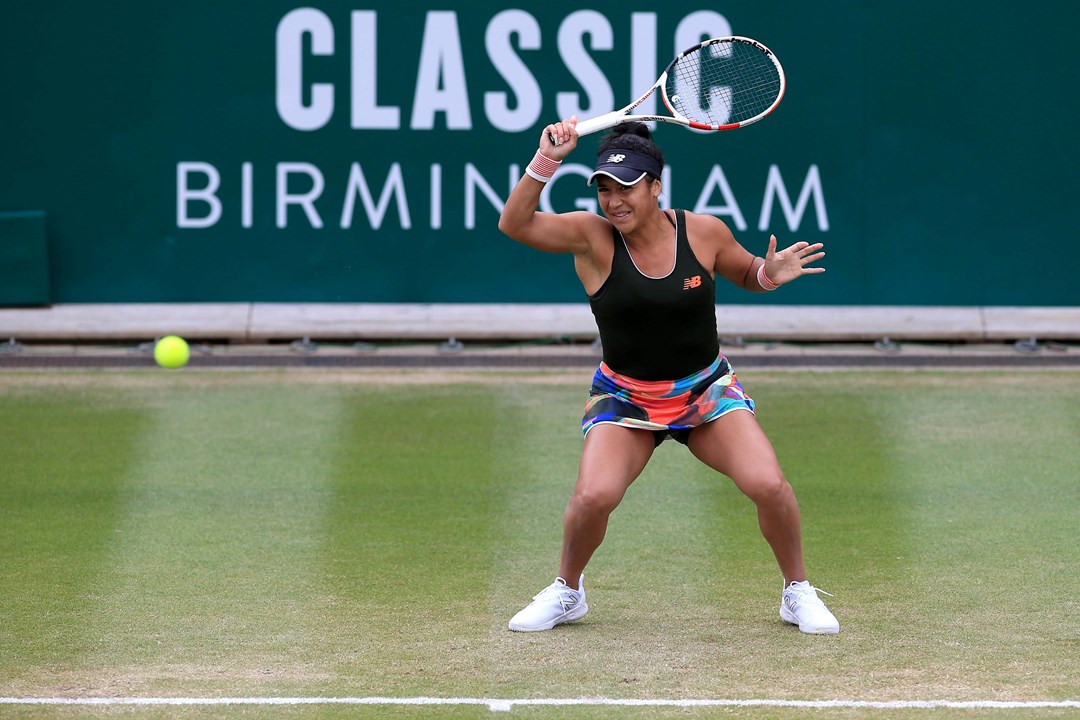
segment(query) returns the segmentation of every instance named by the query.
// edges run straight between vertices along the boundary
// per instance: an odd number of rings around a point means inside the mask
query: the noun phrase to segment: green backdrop
[[[747,248],[763,254],[768,235],[826,243],[828,272],[760,298],[762,302],[812,304],[1076,305],[1080,299],[1071,250],[1077,228],[1074,70],[1071,43],[1080,25],[1072,2],[829,2],[600,3],[563,11],[541,2],[393,3],[194,2],[25,3],[6,8],[0,26],[0,212],[46,211],[49,291],[53,302],[240,301],[437,302],[572,302],[584,299],[568,259],[519,247],[496,230],[499,206],[533,152],[541,127],[572,107],[589,116],[625,103],[651,82],[677,49],[700,36],[736,34],[756,37],[776,51],[788,74],[788,93],[775,115],[742,131],[705,135],[661,125],[656,134],[671,167],[663,202],[722,216]],[[545,198],[556,211],[589,206],[595,197],[579,173],[592,163],[598,136],[590,136]],[[718,288],[721,303],[743,298],[734,288]]]

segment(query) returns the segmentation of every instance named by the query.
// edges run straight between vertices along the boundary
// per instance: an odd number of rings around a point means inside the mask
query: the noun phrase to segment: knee
[[[573,494],[568,505],[568,513],[581,514],[595,516],[600,515],[607,516],[621,503],[621,494],[602,489],[586,488],[578,488]]]
[[[780,470],[759,472],[739,483],[740,489],[758,506],[768,506],[778,504],[788,504],[794,497],[794,493],[790,485]]]

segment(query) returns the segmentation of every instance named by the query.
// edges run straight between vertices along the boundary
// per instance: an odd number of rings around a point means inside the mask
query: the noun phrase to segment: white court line
[[[425,705],[429,706],[484,705],[492,711],[510,711],[516,706],[606,706],[691,708],[696,707],[782,707],[816,709],[838,708],[895,709],[1002,709],[1080,708],[1080,700],[1049,701],[939,700],[904,700],[882,701],[836,700],[730,699],[630,699],[600,698],[533,698],[513,699],[416,697],[412,698],[374,697],[130,697],[35,698],[0,697],[0,705],[155,706],[216,706],[239,705],[287,706],[292,705]]]

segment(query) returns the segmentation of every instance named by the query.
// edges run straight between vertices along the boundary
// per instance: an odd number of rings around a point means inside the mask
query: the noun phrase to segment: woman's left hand
[[[765,273],[768,279],[778,286],[791,281],[805,274],[816,274],[825,272],[825,268],[819,267],[808,267],[806,266],[821,259],[826,254],[822,251],[823,243],[812,244],[800,241],[783,250],[777,251],[777,238],[772,234],[769,242],[768,251],[765,257]]]

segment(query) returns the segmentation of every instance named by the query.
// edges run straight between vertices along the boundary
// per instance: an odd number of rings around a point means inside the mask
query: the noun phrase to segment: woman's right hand
[[[573,114],[570,118],[546,126],[542,132],[539,147],[541,153],[552,160],[560,162],[568,156],[576,146],[578,137],[576,130],[577,116]]]

